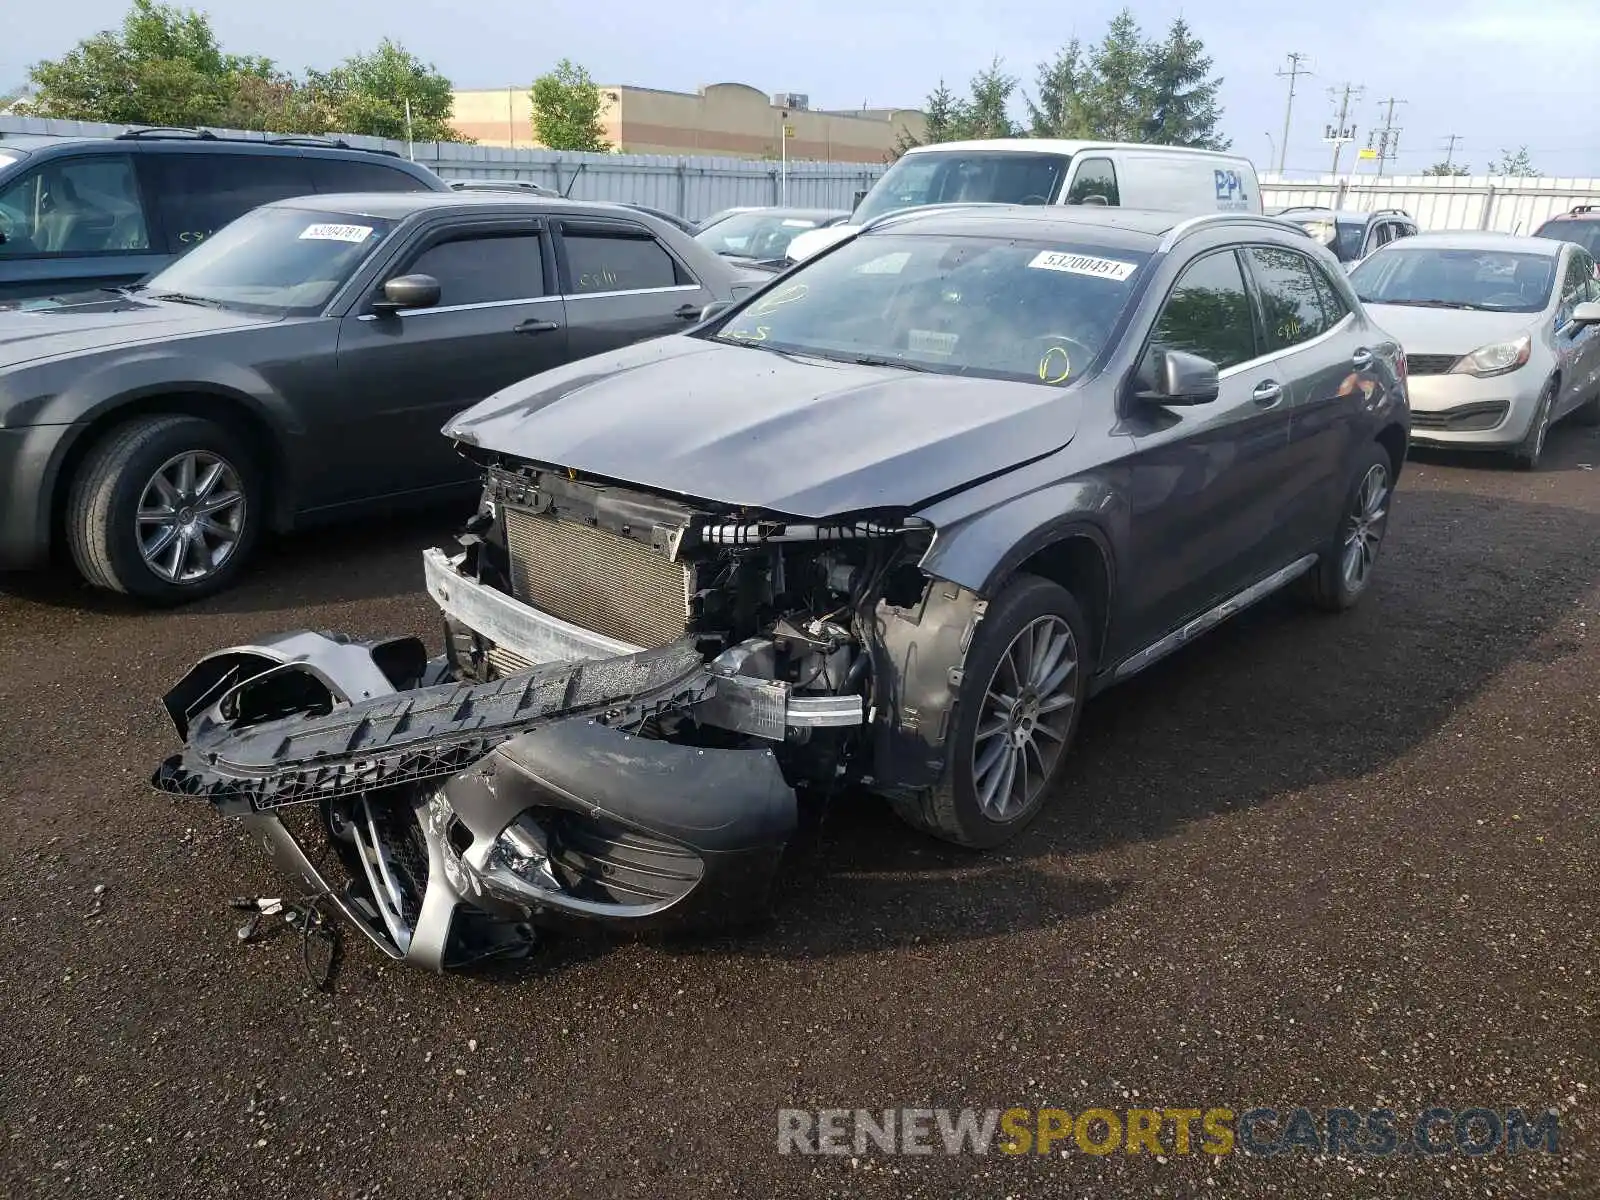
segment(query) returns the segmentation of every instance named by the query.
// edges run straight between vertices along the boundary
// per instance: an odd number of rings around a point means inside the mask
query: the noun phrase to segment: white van
[[[788,257],[796,262],[848,237],[868,221],[899,209],[947,203],[1100,204],[1196,214],[1215,211],[1264,212],[1255,170],[1248,158],[1222,152],[1144,144],[1044,139],[998,139],[942,143],[913,148],[904,154],[863,197],[847,223],[802,233],[788,244]]]

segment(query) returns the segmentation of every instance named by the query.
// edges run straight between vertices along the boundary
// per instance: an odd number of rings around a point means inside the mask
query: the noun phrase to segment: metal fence
[[[1268,211],[1293,205],[1324,205],[1366,211],[1396,207],[1409,213],[1423,230],[1480,230],[1530,234],[1549,218],[1583,204],[1600,205],[1600,179],[1480,177],[1371,177],[1354,179],[1325,177],[1315,182],[1286,180],[1264,175],[1260,187]]]
[[[335,135],[355,146],[389,150],[414,159],[447,178],[518,179],[550,186],[576,199],[622,201],[646,205],[698,220],[726,207],[785,203],[807,207],[851,209],[857,192],[869,188],[887,167],[876,164],[801,161],[788,163],[786,173],[777,161],[710,157],[680,157],[576,153],[430,142],[411,143],[352,135]],[[125,126],[0,115],[0,132],[106,137],[125,131]],[[215,130],[220,135],[260,140],[273,135],[251,132]]]
[[[591,154],[426,142],[414,143],[343,134],[351,145],[388,150],[413,158],[447,178],[516,179],[540,183],[576,198],[639,203],[697,220],[725,207],[785,203],[808,207],[845,209],[887,169],[883,164],[789,162],[786,175],[777,161],[727,158]],[[1400,208],[1410,213],[1424,230],[1477,229],[1529,233],[1550,217],[1580,204],[1600,204],[1600,179],[1476,177],[1326,177],[1312,182],[1262,176],[1261,189],[1268,210],[1293,205],[1330,205],[1357,209]],[[111,137],[127,128],[121,126],[0,115],[0,132]],[[262,139],[268,134],[218,130],[228,136]]]

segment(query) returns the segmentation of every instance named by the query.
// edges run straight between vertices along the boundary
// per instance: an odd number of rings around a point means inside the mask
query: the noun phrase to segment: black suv
[[[664,223],[624,206],[446,189],[434,192],[298,197],[254,208],[146,281],[127,288],[19,301],[0,313],[0,569],[35,566],[55,547],[66,548],[88,582],[155,601],[182,601],[225,587],[262,531],[448,494],[475,473],[438,432],[448,417],[502,388],[555,366],[688,327],[712,302],[729,301],[772,276],[739,269]]]
[[[1390,242],[1418,234],[1416,221],[1402,209],[1388,209],[1369,212],[1338,210],[1322,206],[1294,206],[1279,211],[1279,217],[1301,227],[1315,240],[1327,247],[1346,268]]]
[[[443,191],[449,185],[432,172],[386,151],[358,149],[340,141],[310,137],[231,138],[198,129],[134,129],[112,138],[0,134],[0,301],[132,283],[158,270],[244,212],[273,200],[316,193]]]
[[[1593,257],[1600,261],[1600,205],[1581,205],[1548,221],[1537,229],[1534,236],[1544,238],[1575,243],[1581,246]]]

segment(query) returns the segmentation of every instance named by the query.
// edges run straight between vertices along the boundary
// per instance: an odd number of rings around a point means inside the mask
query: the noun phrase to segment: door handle
[[[1357,370],[1367,370],[1374,364],[1374,355],[1367,348],[1358,348],[1352,357],[1352,366]]]
[[[685,304],[674,311],[673,315],[680,319],[689,320],[698,318],[703,308],[692,304]]]
[[[1252,393],[1252,399],[1255,404],[1261,407],[1270,407],[1277,404],[1283,398],[1283,387],[1275,381],[1266,381],[1256,386]]]
[[[559,323],[553,321],[538,319],[528,319],[513,327],[512,332],[522,334],[534,334],[555,331],[560,328]]]

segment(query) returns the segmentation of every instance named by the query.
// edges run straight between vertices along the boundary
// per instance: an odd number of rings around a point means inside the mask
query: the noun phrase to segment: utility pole
[[[1295,96],[1297,78],[1303,74],[1310,74],[1309,70],[1302,68],[1301,63],[1307,58],[1303,53],[1292,52],[1288,55],[1289,70],[1285,71],[1281,69],[1275,73],[1280,77],[1286,77],[1289,81],[1289,88],[1286,106],[1285,122],[1282,142],[1278,150],[1278,162],[1277,173],[1281,177],[1285,169],[1286,156],[1289,139],[1293,104]]]
[[[1402,130],[1393,126],[1393,117],[1396,104],[1404,105],[1409,102],[1391,97],[1381,103],[1387,110],[1384,125],[1379,135],[1377,175],[1383,175],[1385,162],[1397,157],[1399,136]]]
[[[1448,168],[1452,165],[1453,159],[1453,152],[1458,141],[1461,140],[1459,135],[1451,134],[1449,138],[1444,166]]]
[[[1359,99],[1365,89],[1347,82],[1343,87],[1337,123],[1327,127],[1324,140],[1333,144],[1334,150],[1331,174],[1337,178],[1339,161],[1344,143],[1355,141],[1355,129],[1348,122],[1350,102],[1353,97]],[[1330,95],[1338,94],[1338,89],[1329,89]]]

